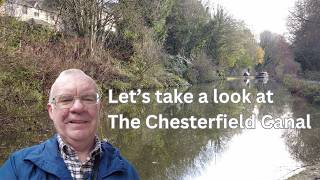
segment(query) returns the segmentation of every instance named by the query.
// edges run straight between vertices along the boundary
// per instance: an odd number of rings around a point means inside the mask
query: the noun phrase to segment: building
[[[48,26],[59,29],[58,28],[58,13],[49,9],[45,7],[42,0],[8,0],[4,2],[4,3],[0,8],[0,12],[1,14],[10,16],[15,17],[20,20],[22,21],[31,22]]]
[[[48,26],[56,29],[59,30],[63,29],[62,27],[62,23],[59,22],[59,16],[58,12],[55,11],[50,8],[46,5],[44,0],[8,0],[4,2],[4,3],[0,8],[0,14],[7,15],[12,17],[16,17],[18,19],[22,21],[31,22]],[[104,24],[104,29],[105,31],[109,31],[116,32],[116,29],[114,23],[113,25],[114,18],[115,17],[111,16],[109,18],[107,14],[102,14],[101,22],[99,23]],[[111,4],[116,2],[113,1],[115,0],[111,0],[108,7],[106,8],[110,8]]]

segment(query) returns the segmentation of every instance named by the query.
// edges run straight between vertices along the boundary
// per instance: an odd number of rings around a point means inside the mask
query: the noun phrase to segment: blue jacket
[[[71,175],[64,162],[60,155],[58,148],[58,143],[55,135],[54,137],[38,145],[32,146],[13,153],[0,169],[0,179],[8,180],[21,179],[33,179],[40,179],[42,180],[47,179],[51,180],[56,179],[72,179]],[[115,148],[109,143],[103,142],[101,148],[102,146],[102,153],[100,161],[98,170],[97,179],[124,180],[136,180],[140,178],[137,173],[131,164],[120,155],[119,150]]]

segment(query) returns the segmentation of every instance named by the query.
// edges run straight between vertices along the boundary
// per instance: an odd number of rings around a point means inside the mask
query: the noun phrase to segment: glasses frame
[[[98,93],[93,93],[96,94],[96,98],[97,98],[95,103],[89,104],[83,103],[85,102],[81,99],[83,96],[92,95],[90,94],[85,94],[77,96],[76,96],[69,94],[63,94],[54,96],[50,101],[50,103],[59,108],[60,109],[69,109],[73,106],[76,99],[79,99],[82,104],[83,105],[87,107],[89,105],[94,105],[98,104],[101,100],[101,95]],[[57,102],[56,98],[60,96],[64,96],[62,95],[66,95],[70,96],[69,95],[73,97],[73,98],[72,102],[69,103],[71,104],[65,105],[67,107],[62,107],[62,106],[57,104]]]

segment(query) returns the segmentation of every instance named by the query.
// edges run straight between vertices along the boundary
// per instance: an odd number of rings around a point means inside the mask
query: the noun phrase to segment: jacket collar
[[[71,175],[64,162],[60,155],[56,134],[53,137],[39,145],[40,152],[34,151],[27,155],[24,159],[30,161],[43,170],[50,173],[55,175],[60,178],[65,179],[71,179]],[[126,171],[127,169],[126,165],[124,161],[120,155],[119,150],[115,148],[110,144],[106,142],[101,143],[102,152],[100,157],[99,172],[99,176],[103,178],[117,172],[122,173]]]
[[[24,158],[24,160],[29,160],[41,169],[45,171],[55,175],[60,178],[66,178],[70,179],[72,178],[70,173],[67,168],[63,160],[60,156],[60,152],[58,150],[58,143],[55,134],[55,136],[40,144],[38,149],[37,149],[33,151]]]
[[[104,141],[101,146],[102,148],[102,152],[100,161],[99,172],[99,176],[103,178],[104,177],[106,177],[116,172],[121,173],[125,172],[127,169],[127,167],[123,159],[120,155],[120,154],[119,150],[115,148],[110,144],[109,143]]]

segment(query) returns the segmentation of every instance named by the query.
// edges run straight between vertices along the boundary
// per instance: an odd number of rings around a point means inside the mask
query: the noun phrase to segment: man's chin
[[[86,130],[73,130],[68,133],[68,137],[72,139],[72,140],[79,141],[85,140],[92,137],[93,136],[95,136],[91,134],[93,133],[91,133],[87,130],[89,129],[84,129]]]

